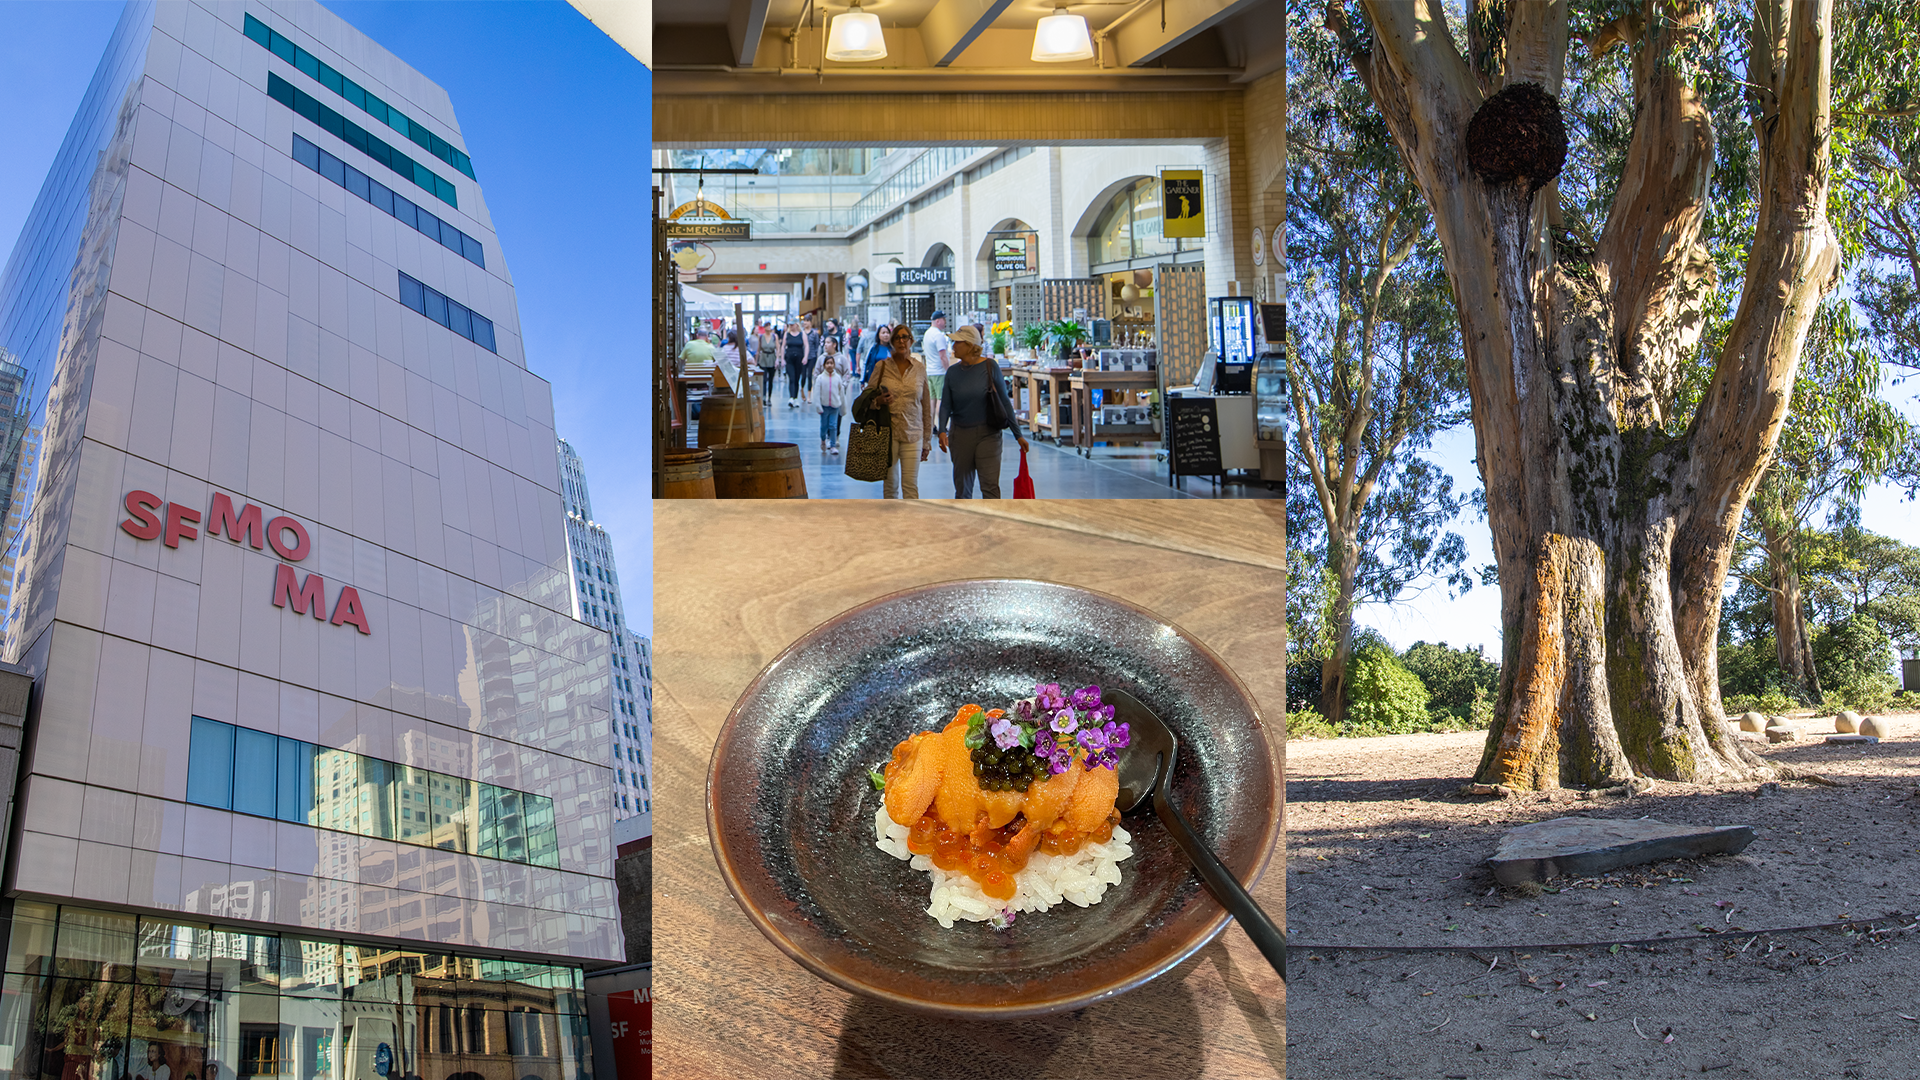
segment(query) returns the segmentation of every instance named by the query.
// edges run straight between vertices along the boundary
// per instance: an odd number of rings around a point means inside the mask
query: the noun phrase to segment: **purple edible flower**
[[[1035,691],[1038,708],[1044,712],[1052,712],[1065,708],[1069,702],[1057,683],[1037,684]]]
[[[1001,750],[1006,750],[1018,745],[1020,740],[1018,727],[1009,719],[1002,717],[993,723],[990,730],[996,744]]]
[[[1065,734],[1074,732],[1079,725],[1073,711],[1067,708],[1062,708],[1054,714],[1051,724],[1052,729],[1057,732]]]
[[[989,924],[996,929],[1005,929],[1011,926],[1018,914],[1009,908],[1003,908],[1001,911],[990,917]]]
[[[1032,721],[1034,717],[1033,703],[1027,699],[1022,699],[1014,704],[1015,714],[1023,721]]]
[[[1050,759],[1055,747],[1055,741],[1054,734],[1048,730],[1041,730],[1036,737],[1032,752],[1035,756],[1045,759]]]
[[[1091,770],[1097,767],[1117,768],[1117,758],[1113,751],[1104,749],[1090,751],[1084,759],[1085,768]]]
[[[1100,689],[1097,685],[1076,689],[1071,696],[1071,703],[1076,709],[1091,710],[1100,707]]]
[[[1104,749],[1108,743],[1108,737],[1107,732],[1100,728],[1089,725],[1076,732],[1076,738],[1080,745],[1090,751]]]
[[[1111,748],[1124,748],[1128,746],[1130,741],[1130,729],[1128,724],[1109,721],[1103,727],[1107,746]]]

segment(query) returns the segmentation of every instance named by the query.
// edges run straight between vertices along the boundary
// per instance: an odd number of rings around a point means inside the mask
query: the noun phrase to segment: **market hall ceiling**
[[[1281,70],[1284,63],[1284,0],[1103,0],[1057,5],[1051,0],[863,0],[861,10],[880,19],[888,52],[884,59],[849,64],[823,59],[831,19],[852,9],[844,0],[653,0],[655,94],[783,94],[861,91],[1032,91],[1220,89]],[[1065,64],[1032,61],[1036,24],[1058,7],[1085,19],[1093,37],[1094,59]]]

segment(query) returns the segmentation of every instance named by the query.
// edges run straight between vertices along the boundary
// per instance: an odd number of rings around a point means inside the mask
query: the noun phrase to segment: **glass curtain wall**
[[[0,1006],[0,1080],[517,1080],[584,1080],[591,1074],[581,972],[576,968],[370,946],[23,901],[17,904]]]

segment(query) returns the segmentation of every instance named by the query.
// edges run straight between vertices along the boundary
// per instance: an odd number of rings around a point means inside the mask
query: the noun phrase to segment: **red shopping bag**
[[[1032,499],[1036,498],[1033,480],[1028,470],[1027,451],[1023,446],[1021,456],[1019,472],[1014,483],[1014,499]]]

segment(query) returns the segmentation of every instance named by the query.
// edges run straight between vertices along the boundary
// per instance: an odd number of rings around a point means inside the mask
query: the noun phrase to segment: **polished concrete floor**
[[[1137,446],[1096,445],[1090,458],[1045,440],[1030,438],[1029,468],[1038,498],[1106,499],[1135,498],[1278,498],[1263,482],[1237,480],[1218,486],[1205,477],[1183,477],[1179,487],[1169,486],[1167,463],[1159,458],[1157,443]],[[768,441],[794,443],[799,447],[809,498],[881,498],[883,485],[853,480],[844,474],[844,457],[829,456],[820,450],[819,418],[787,405],[784,398],[776,398],[768,412]],[[949,499],[955,496],[950,457],[935,446],[930,458],[920,464],[919,485],[921,498]],[[1003,497],[1011,498],[1019,463],[1018,447],[1006,436],[1001,483]],[[843,453],[848,422],[843,421],[841,435]],[[697,421],[688,441],[697,441]]]

